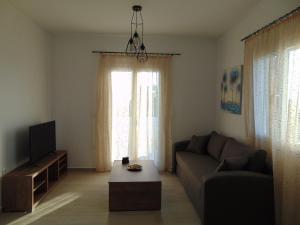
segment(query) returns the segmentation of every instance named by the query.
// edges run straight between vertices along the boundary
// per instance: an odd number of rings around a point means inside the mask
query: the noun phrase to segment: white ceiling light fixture
[[[144,34],[143,20],[142,13],[141,15],[142,6],[138,5],[135,5],[132,7],[133,13],[131,21],[131,31],[129,40],[126,47],[126,54],[132,56],[136,56],[138,61],[141,62],[146,62],[148,59],[148,55],[146,51],[146,48],[143,41],[143,32]],[[141,35],[140,37],[139,30],[141,31]]]

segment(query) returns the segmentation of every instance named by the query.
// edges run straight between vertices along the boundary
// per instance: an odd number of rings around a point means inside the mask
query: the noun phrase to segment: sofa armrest
[[[201,191],[201,216],[203,225],[231,224],[233,225],[237,224],[250,225],[274,225],[274,202],[273,177],[269,175],[245,171],[229,171],[224,172],[215,172],[203,178],[203,185]]]
[[[185,150],[188,146],[190,142],[190,140],[186,140],[177,142],[176,141],[173,145],[172,152],[172,172],[175,173],[176,173],[176,152]]]

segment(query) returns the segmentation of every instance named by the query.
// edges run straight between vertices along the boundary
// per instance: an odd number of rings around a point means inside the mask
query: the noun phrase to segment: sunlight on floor
[[[32,223],[46,215],[70,203],[79,198],[81,196],[77,193],[73,193],[69,192],[70,193],[63,194],[59,196],[48,201],[44,202],[37,207],[33,212],[26,215],[14,221],[7,224],[8,225],[27,225]]]

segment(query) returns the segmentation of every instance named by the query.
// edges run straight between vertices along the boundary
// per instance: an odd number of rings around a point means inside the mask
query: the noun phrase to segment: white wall
[[[128,36],[106,36],[94,34],[61,34],[54,37],[54,69],[53,92],[53,112],[54,118],[57,122],[57,144],[59,148],[64,148],[69,151],[70,167],[95,167],[95,151],[94,140],[96,93],[96,77],[99,55],[90,53],[93,50],[100,50],[117,51],[124,50]],[[148,47],[148,51],[161,52],[179,52],[184,55],[175,57],[172,65],[173,73],[173,136],[175,141],[188,138],[193,134],[205,134],[212,130],[215,126],[215,73],[215,59],[216,46],[214,41],[207,39],[176,37],[147,37],[145,42]]]
[[[50,36],[42,30],[32,21],[25,16],[6,1],[0,1],[0,178],[4,170],[9,171],[26,161],[28,156],[27,149],[28,136],[27,131],[29,125],[42,121],[48,120],[50,117],[49,84],[48,79],[50,74],[51,40]],[[1,192],[1,184],[0,186],[0,194]]]
[[[217,91],[216,108],[216,126],[218,131],[241,140],[245,140],[244,112],[243,110],[242,115],[234,115],[221,110],[220,107],[221,91],[220,87],[222,76],[224,69],[243,64],[244,60],[244,43],[239,41],[244,37],[288,12],[300,5],[300,0],[263,0],[249,10],[249,11],[239,22],[228,31],[218,40],[217,60],[217,80],[216,87]]]

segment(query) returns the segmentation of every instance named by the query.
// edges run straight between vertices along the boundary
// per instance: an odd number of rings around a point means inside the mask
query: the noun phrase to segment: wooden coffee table
[[[109,211],[118,211],[141,210],[161,210],[161,180],[157,170],[152,160],[148,160],[130,161],[130,164],[137,163],[143,166],[142,171],[136,172],[131,172],[127,170],[127,165],[122,165],[122,162],[119,160],[114,161],[109,182]]]

